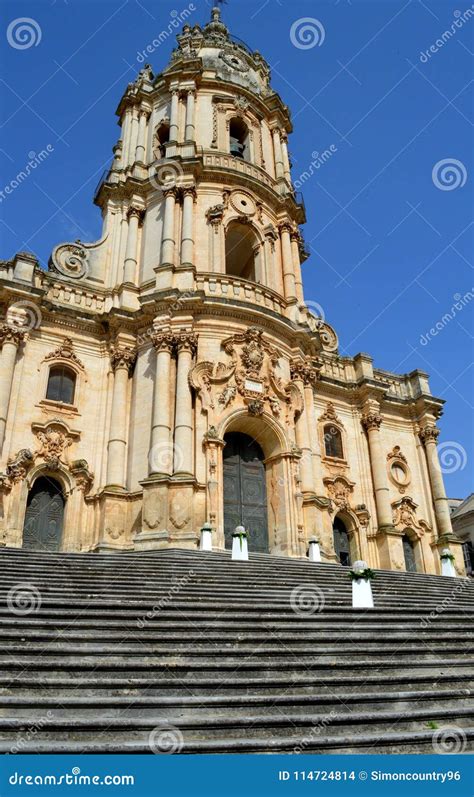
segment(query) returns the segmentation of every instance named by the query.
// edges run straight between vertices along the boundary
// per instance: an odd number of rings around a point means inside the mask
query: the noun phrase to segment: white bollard
[[[448,549],[444,549],[441,553],[441,572],[443,576],[456,577],[456,573],[453,560],[451,551]]]
[[[352,581],[352,604],[353,608],[374,608],[373,596],[371,586],[370,579],[362,577],[360,578],[354,578]],[[361,576],[368,568],[367,562],[362,561],[357,561],[351,569],[351,572],[356,574],[360,572]]]
[[[316,538],[310,538],[309,543],[309,548],[308,555],[309,561],[316,562],[321,562],[321,554],[319,542]]]
[[[199,550],[206,551],[212,551],[212,528],[209,523],[205,523],[201,529],[200,536],[200,541]]]
[[[248,554],[248,545],[247,534],[243,526],[238,526],[233,533],[232,552],[232,559],[234,560],[247,561],[249,557]]]

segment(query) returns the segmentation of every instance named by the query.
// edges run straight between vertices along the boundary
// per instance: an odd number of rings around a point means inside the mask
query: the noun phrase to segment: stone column
[[[295,282],[295,290],[298,304],[302,305],[304,301],[303,294],[303,285],[301,268],[300,251],[299,247],[300,245],[300,236],[298,230],[293,230],[290,235],[292,250],[294,268]]]
[[[196,194],[195,187],[188,187],[183,189],[182,231],[181,234],[181,265],[192,266],[194,262],[194,248],[193,227],[194,205]]]
[[[4,441],[12,384],[17,353],[25,337],[26,331],[4,323],[0,325],[0,346],[1,350],[0,361],[0,455]]]
[[[222,222],[224,210],[223,205],[219,205],[209,209],[206,214],[210,232],[209,241],[209,248],[211,261],[209,270],[214,273],[222,273],[226,270],[223,266],[221,253],[223,248],[222,235]]]
[[[275,255],[275,244],[278,239],[278,235],[275,229],[272,229],[265,233],[265,255],[266,267],[267,283],[268,287],[272,287],[275,291],[283,295],[284,293],[282,278],[279,266],[277,267]]]
[[[185,142],[187,143],[195,141],[195,125],[194,121],[195,111],[195,90],[192,89],[187,90],[186,105],[185,130]]]
[[[139,111],[137,106],[132,107],[130,130],[129,161],[129,165],[132,166],[135,160],[135,155],[138,137],[138,119]]]
[[[177,189],[173,187],[164,190],[165,206],[162,241],[161,248],[161,257],[160,266],[173,266],[175,257],[175,206],[177,195]]]
[[[296,300],[296,292],[295,279],[292,248],[290,236],[292,232],[292,226],[288,223],[282,223],[279,228],[280,232],[282,255],[283,268],[284,290],[286,301]]]
[[[176,338],[178,355],[177,365],[176,396],[174,435],[174,474],[193,475],[192,443],[193,437],[192,396],[189,381],[189,373],[191,368],[193,356],[196,349],[197,340],[194,333],[183,332]]]
[[[288,139],[286,133],[283,133],[281,139],[282,157],[283,161],[284,175],[285,179],[291,184],[291,176],[290,163],[288,151],[288,147],[287,143]]]
[[[284,172],[283,155],[282,151],[281,142],[280,132],[279,128],[275,128],[272,130],[273,142],[274,153],[275,167],[275,173],[277,179],[284,177]]]
[[[121,165],[120,163],[122,169],[126,169],[129,164],[130,138],[131,117],[132,111],[131,107],[127,107],[124,114],[124,118],[122,128],[122,142]]]
[[[125,469],[126,465],[127,434],[128,398],[128,380],[136,358],[136,352],[134,348],[115,345],[111,350],[111,363],[114,374],[114,381],[112,401],[111,419],[108,446],[107,475],[107,486],[124,489],[126,485]]]
[[[152,340],[156,353],[156,362],[153,399],[152,424],[149,457],[149,474],[171,475],[173,463],[172,453],[171,428],[170,390],[171,372],[171,358],[174,348],[174,337],[168,332],[152,333]]]
[[[139,114],[138,137],[135,153],[135,162],[146,163],[146,136],[147,124],[150,113],[144,109],[140,109]]]
[[[445,490],[443,478],[438,456],[437,447],[437,439],[440,433],[438,428],[434,424],[430,424],[421,429],[420,433],[420,437],[424,445],[426,456],[437,525],[439,537],[453,533],[452,528],[448,503]]]
[[[390,501],[390,493],[386,471],[386,462],[383,455],[382,447],[380,437],[380,426],[382,422],[382,416],[372,409],[363,414],[362,423],[367,432],[370,458],[375,497],[377,520],[379,530],[393,527],[392,509]]]
[[[169,141],[175,143],[178,141],[179,133],[179,91],[175,88],[171,93],[170,125]]]
[[[137,255],[138,233],[139,224],[143,215],[143,211],[135,206],[130,206],[128,213],[128,227],[126,248],[124,266],[124,282],[135,284],[136,280],[137,264]]]

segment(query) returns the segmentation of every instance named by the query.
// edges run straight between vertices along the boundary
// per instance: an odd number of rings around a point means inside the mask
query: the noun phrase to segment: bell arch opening
[[[229,127],[229,148],[230,154],[234,157],[249,161],[250,159],[249,130],[245,122],[240,117],[235,117],[230,120]]]
[[[28,493],[26,510],[23,531],[23,538],[22,547],[27,549],[53,551],[60,551],[64,519],[64,512],[66,500],[60,483],[55,479],[44,475],[38,477],[32,485]]]
[[[229,224],[226,232],[225,243],[225,258],[226,274],[248,280],[253,281],[257,281],[257,277],[259,253],[259,240],[252,226],[234,221]]]

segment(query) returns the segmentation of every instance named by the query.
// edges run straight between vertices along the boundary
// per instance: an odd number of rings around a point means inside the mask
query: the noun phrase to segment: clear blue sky
[[[430,373],[432,391],[447,401],[440,440],[454,448],[454,460],[446,460],[448,494],[461,498],[473,489],[473,300],[463,299],[452,313],[455,297],[474,292],[472,215],[474,176],[472,153],[474,18],[460,17],[472,5],[448,0],[336,0],[313,2],[274,0],[229,0],[223,15],[233,34],[262,52],[272,66],[273,84],[292,110],[295,131],[290,140],[295,180],[310,170],[314,155],[332,147],[332,156],[302,185],[309,219],[304,232],[312,254],[304,267],[306,299],[322,307],[327,320],[338,330],[342,354],[370,353],[379,367],[404,373],[418,367]],[[4,2],[1,9],[2,78],[0,84],[2,114],[0,163],[2,190],[28,162],[29,154],[50,147],[53,151],[31,176],[0,203],[1,257],[9,258],[18,250],[32,250],[45,263],[54,244],[72,239],[95,240],[100,232],[100,213],[90,200],[119,133],[114,112],[121,94],[138,69],[137,56],[171,21],[171,13],[188,7],[186,0],[48,0]],[[33,18],[42,35],[38,45],[19,49],[8,44],[8,24],[20,17]],[[148,58],[156,73],[166,64],[175,41],[172,35]],[[438,188],[432,178],[433,166],[447,159],[458,161],[450,178],[439,171]],[[208,20],[210,3],[195,0],[191,24]],[[310,31],[290,35],[294,22],[309,16],[319,42]],[[436,53],[428,51],[447,29],[455,31],[439,43]],[[437,336],[425,336],[440,321]]]

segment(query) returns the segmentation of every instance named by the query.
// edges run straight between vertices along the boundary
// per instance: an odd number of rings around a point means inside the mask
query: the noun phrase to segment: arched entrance
[[[414,545],[412,541],[409,536],[405,534],[402,539],[405,563],[405,568],[407,572],[417,572],[417,567],[416,562]]]
[[[52,478],[42,476],[35,481],[28,495],[23,534],[23,548],[41,550],[55,551],[59,550],[61,542],[65,501],[60,484]]]
[[[348,532],[344,522],[339,516],[336,516],[333,523],[333,532],[334,550],[341,564],[345,566],[350,566],[351,564],[350,545]]]
[[[257,442],[250,436],[239,432],[231,432],[224,435],[226,443],[223,454],[224,510],[224,531],[226,548],[232,548],[232,533],[237,525],[243,525],[249,532],[249,546],[252,551],[269,552],[267,512],[266,477],[263,451]]]

